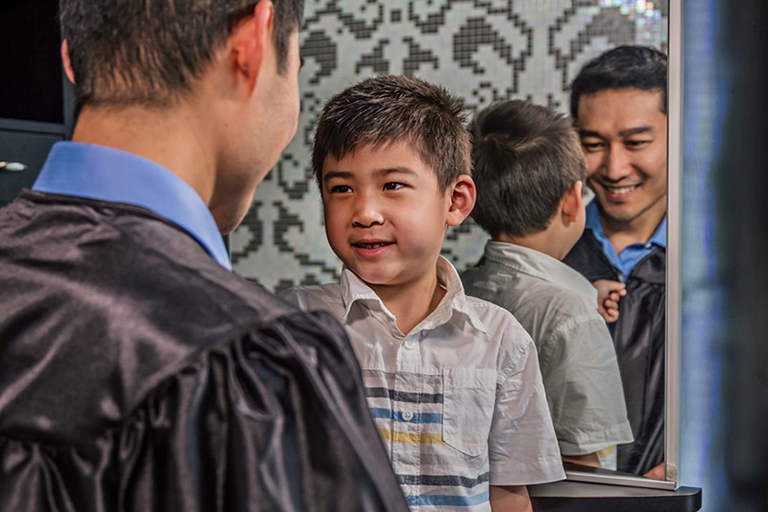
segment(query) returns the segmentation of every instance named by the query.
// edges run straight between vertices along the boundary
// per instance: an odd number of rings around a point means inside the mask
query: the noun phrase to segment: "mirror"
[[[307,3],[300,48],[304,62],[300,77],[301,111],[297,135],[277,165],[257,190],[253,205],[240,228],[230,237],[231,253],[235,271],[277,293],[299,284],[319,284],[340,279],[340,264],[328,245],[322,223],[320,198],[311,171],[311,142],[317,118],[327,98],[366,76],[383,73],[409,73],[444,86],[463,99],[470,115],[494,102],[507,99],[526,99],[567,113],[569,109],[569,85],[586,62],[617,45],[638,44],[654,47],[666,54],[670,48],[679,52],[679,29],[670,31],[677,39],[669,39],[668,29],[680,23],[680,0],[647,1],[643,0],[535,0],[519,2],[491,0],[424,2],[388,2],[381,0],[326,0]],[[675,418],[670,412],[672,391],[667,388],[667,416],[664,420],[665,364],[655,359],[651,365],[625,368],[622,378],[625,390],[640,390],[641,395],[648,393],[645,375],[650,372],[659,397],[649,411],[636,412],[643,418],[629,418],[635,429],[642,422],[652,424],[656,454],[641,463],[624,464],[615,449],[603,455],[600,469],[568,464],[568,476],[574,479],[674,488]],[[482,255],[488,236],[471,221],[448,232],[442,252],[461,271],[476,264]],[[664,285],[670,298],[670,274],[665,277],[662,257],[660,278],[661,302],[652,305],[662,318],[634,317],[634,327],[621,319],[610,328],[616,333],[652,327],[664,335]],[[676,336],[676,299],[666,301],[668,340]],[[667,343],[656,356],[674,365],[676,348]],[[671,245],[677,219],[667,218],[670,241],[661,233],[658,246]],[[663,166],[653,189],[662,193],[666,176]],[[669,89],[669,104],[679,106],[679,91]],[[667,385],[677,381],[673,366],[666,378]],[[606,193],[598,183],[596,201],[605,200]],[[669,204],[677,209],[676,194],[670,188]],[[680,64],[679,54],[670,59],[670,71]],[[612,190],[613,199],[633,190]],[[665,265],[675,274],[675,261],[667,260]],[[670,132],[670,157],[676,154]],[[598,121],[606,116],[598,112],[591,115]],[[649,304],[639,304],[638,311],[647,311]],[[641,477],[650,471],[658,480]],[[657,136],[666,137],[665,127],[661,127]],[[636,396],[628,407],[638,407]],[[670,185],[677,174],[670,170]],[[621,300],[631,304],[635,297]]]

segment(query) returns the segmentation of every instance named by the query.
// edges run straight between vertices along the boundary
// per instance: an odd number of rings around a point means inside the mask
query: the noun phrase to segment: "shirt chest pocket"
[[[495,405],[497,372],[492,370],[457,368],[443,369],[443,421],[442,430],[443,442],[467,455],[477,456],[486,451]]]

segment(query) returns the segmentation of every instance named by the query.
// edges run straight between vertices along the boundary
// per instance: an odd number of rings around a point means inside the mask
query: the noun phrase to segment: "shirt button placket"
[[[411,398],[418,395],[422,390],[421,373],[421,357],[419,345],[420,335],[412,334],[403,339],[397,351],[397,361],[394,387],[397,395]],[[393,442],[392,462],[395,472],[400,475],[416,475],[421,474],[420,459],[421,446],[417,443]],[[418,425],[413,424],[412,421],[419,407],[418,401],[414,402],[402,399],[394,402],[392,406],[399,414],[400,425],[396,423],[392,426],[395,431],[418,435],[420,431]],[[412,485],[402,487],[407,497],[416,496],[419,492],[417,486]]]

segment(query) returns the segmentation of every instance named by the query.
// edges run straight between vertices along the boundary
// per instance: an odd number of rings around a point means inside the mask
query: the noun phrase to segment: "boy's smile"
[[[435,171],[424,162],[409,142],[398,142],[378,147],[364,145],[340,160],[327,156],[323,168],[322,192],[327,236],[332,249],[348,268],[371,286],[410,285],[427,280],[431,282],[436,279],[436,265],[446,228],[451,222],[451,193],[440,191]]]

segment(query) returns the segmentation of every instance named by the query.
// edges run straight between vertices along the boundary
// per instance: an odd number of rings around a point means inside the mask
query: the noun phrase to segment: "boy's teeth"
[[[360,244],[355,244],[363,248],[370,249],[374,249],[387,245],[386,243],[358,243]]]

